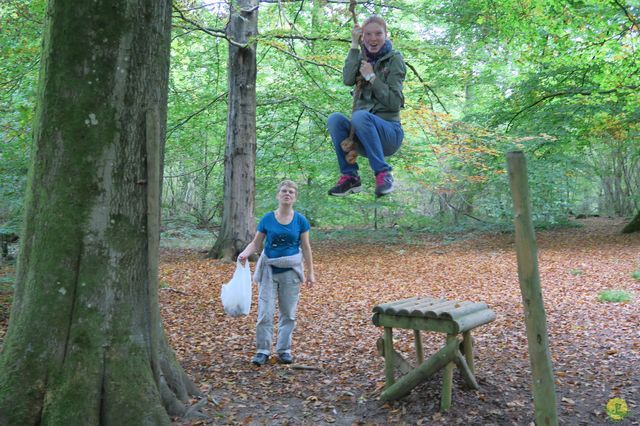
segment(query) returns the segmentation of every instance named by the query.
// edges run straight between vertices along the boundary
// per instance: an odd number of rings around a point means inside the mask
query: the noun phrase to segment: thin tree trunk
[[[326,18],[325,14],[326,10],[327,0],[312,0],[311,21],[311,35],[315,37],[319,32],[319,28]],[[310,43],[312,52],[315,46],[315,41],[311,39]]]
[[[557,425],[557,406],[552,365],[549,348],[546,318],[540,283],[534,227],[531,219],[529,191],[525,158],[521,151],[507,153],[508,168],[513,204],[518,269],[518,273],[525,317],[530,363],[531,363],[536,425]]]
[[[159,200],[166,116],[171,7],[170,1],[132,0],[109,1],[99,0],[91,2],[50,2],[47,14],[34,136],[34,148],[26,200],[26,212],[15,291],[9,327],[0,356],[0,424],[7,425],[171,425],[169,414],[184,414],[183,400],[198,390],[185,375],[166,342],[160,319],[157,292]]]
[[[255,200],[256,125],[256,47],[252,37],[257,36],[258,0],[238,0],[235,8],[232,7],[227,33],[230,40],[228,64],[228,116],[224,170],[224,203],[221,228],[216,242],[209,253],[209,257],[231,260],[251,241],[255,232],[254,204]]]

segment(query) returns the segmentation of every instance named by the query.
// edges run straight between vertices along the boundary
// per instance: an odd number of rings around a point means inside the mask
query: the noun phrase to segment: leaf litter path
[[[210,399],[202,411],[209,416],[208,420],[174,420],[174,425],[220,424],[372,424],[469,424],[528,425],[534,418],[525,326],[517,275],[514,240],[511,234],[462,235],[453,243],[430,237],[416,244],[342,244],[336,241],[313,243],[317,284],[303,287],[293,345],[295,362],[318,370],[300,370],[272,363],[257,369],[249,363],[254,351],[254,329],[257,307],[257,290],[254,286],[252,313],[246,318],[225,317],[219,298],[220,288],[231,276],[235,265],[204,259],[202,253],[182,250],[163,251],[161,262],[161,305],[167,334],[184,368]],[[621,396],[629,406],[629,414],[620,424],[640,424],[640,375],[640,282],[631,277],[631,272],[640,269],[640,234],[620,235],[621,223],[604,219],[587,219],[581,228],[537,232],[539,262],[555,375],[560,424],[609,424],[605,408],[608,399]],[[378,399],[384,384],[383,359],[377,355],[375,342],[383,333],[371,323],[373,305],[418,295],[442,297],[460,300],[485,301],[498,314],[495,322],[475,330],[476,368],[480,390],[466,390],[458,372],[454,373],[453,405],[450,413],[438,413],[441,374],[437,374],[400,401],[385,405]],[[630,303],[601,303],[596,296],[604,289],[624,289],[634,295]],[[397,330],[395,346],[413,360],[413,338],[409,331]],[[442,347],[444,335],[424,332],[425,356]]]

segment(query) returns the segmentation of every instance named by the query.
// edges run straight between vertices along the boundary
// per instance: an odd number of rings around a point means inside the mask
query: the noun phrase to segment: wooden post
[[[536,424],[540,426],[545,425],[557,425],[557,406],[552,365],[550,356],[545,312],[541,290],[538,266],[535,234],[530,212],[531,207],[530,203],[526,161],[524,155],[521,151],[514,151],[507,154],[508,171],[513,202],[516,250],[517,254],[518,274],[524,309],[529,355],[532,369],[533,391]]]
[[[464,355],[466,359],[467,364],[472,374],[476,373],[474,369],[473,346],[471,332],[466,330],[463,334],[463,345]]]
[[[395,383],[394,370],[393,337],[392,328],[388,327],[384,327],[384,347],[385,369],[385,381],[386,379],[385,387],[388,388]]]
[[[444,368],[443,374],[443,378],[441,394],[441,398],[440,411],[444,412],[450,410],[451,402],[453,371],[454,366],[453,362],[449,362]],[[453,342],[458,342],[456,336],[452,334],[447,334],[446,341],[448,346]]]
[[[479,387],[474,375],[469,368],[465,359],[459,352],[456,352],[455,357],[453,361],[459,369],[462,376],[468,386],[474,389],[478,389]]]
[[[414,343],[416,352],[416,356],[417,364],[418,365],[422,364],[424,361],[424,354],[422,341],[421,336],[421,331],[419,330],[413,330],[414,334]]]

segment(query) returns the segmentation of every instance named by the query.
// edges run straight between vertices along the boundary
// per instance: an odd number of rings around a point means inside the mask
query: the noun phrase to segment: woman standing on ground
[[[260,366],[266,363],[271,353],[273,333],[273,322],[276,298],[279,306],[279,321],[276,348],[277,358],[280,363],[287,364],[292,363],[291,346],[301,282],[305,281],[303,266],[303,259],[306,269],[306,282],[312,285],[315,281],[312,254],[309,238],[310,224],[304,216],[292,209],[297,197],[297,185],[288,179],[279,183],[277,193],[278,207],[275,211],[266,213],[259,222],[255,237],[238,256],[242,262],[260,249],[264,243],[264,248],[257,263],[253,279],[259,286],[258,319],[256,329],[256,353],[252,359],[253,364]]]

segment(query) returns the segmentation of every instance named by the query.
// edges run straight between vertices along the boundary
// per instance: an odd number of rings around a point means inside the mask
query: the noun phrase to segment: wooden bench
[[[374,307],[373,323],[384,328],[384,337],[378,340],[378,350],[385,360],[385,389],[381,395],[383,401],[395,400],[408,394],[415,387],[439,370],[444,368],[440,407],[441,411],[447,411],[451,405],[452,376],[454,364],[458,367],[464,380],[471,387],[477,390],[478,386],[474,375],[473,350],[471,330],[496,319],[495,312],[482,302],[454,301],[424,297],[414,297],[393,302],[381,304]],[[413,330],[417,362],[417,366],[413,367],[397,352],[393,349],[393,328],[408,329]],[[446,333],[446,345],[425,361],[421,335],[422,330]],[[397,382],[394,375],[395,367],[405,374]],[[457,336],[462,333],[462,346]],[[464,356],[460,351],[461,346]]]

